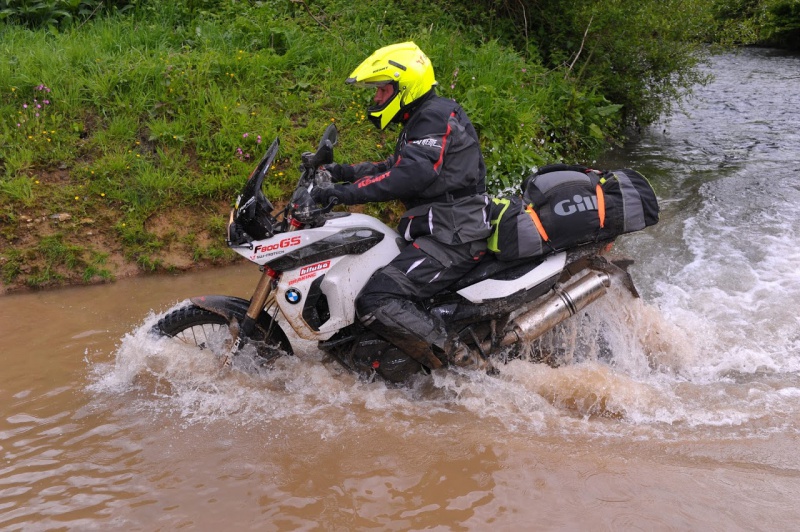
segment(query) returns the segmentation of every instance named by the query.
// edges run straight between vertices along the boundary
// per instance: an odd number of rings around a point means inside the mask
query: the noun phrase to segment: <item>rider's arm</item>
[[[444,158],[448,137],[447,123],[443,124],[434,116],[417,119],[412,131],[407,129],[408,139],[394,158],[394,164],[384,171],[366,175],[349,186],[349,197],[347,203],[362,203],[393,200],[409,200],[418,199],[437,179]],[[392,162],[391,158],[386,162]]]
[[[396,158],[393,155],[383,161],[377,162],[365,162],[353,164],[346,164],[332,163],[324,166],[332,175],[334,181],[340,183],[351,183],[367,175],[373,175],[385,172],[393,166]]]

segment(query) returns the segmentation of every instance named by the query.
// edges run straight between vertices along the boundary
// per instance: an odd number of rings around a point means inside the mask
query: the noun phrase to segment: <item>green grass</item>
[[[285,1],[188,0],[184,2],[130,2],[135,8],[115,17],[99,12],[83,24],[70,23],[34,30],[0,21],[0,208],[8,214],[0,218],[4,279],[24,275],[19,265],[31,248],[20,243],[18,215],[68,213],[75,218],[94,218],[99,211],[109,220],[105,224],[127,259],[146,271],[168,268],[159,254],[171,243],[148,229],[147,221],[163,213],[232,199],[272,139],[280,136],[281,152],[265,188],[276,205],[288,198],[298,173],[299,155],[315,146],[324,127],[334,120],[340,130],[337,161],[379,160],[391,153],[398,130],[376,131],[363,114],[373,94],[346,86],[343,79],[374,49],[392,42],[415,40],[430,56],[436,69],[440,94],[460,101],[474,122],[482,140],[492,192],[514,188],[535,166],[558,161],[583,162],[622,138],[623,109],[564,69],[543,65],[535,48],[521,54],[502,34],[491,35],[485,26],[464,23],[464,9],[446,2],[351,2],[328,0],[304,4]],[[107,276],[107,268],[84,246],[82,252],[69,247],[82,238],[76,228],[62,233],[57,255],[43,255],[52,266],[30,275],[35,286],[59,281],[63,268],[83,269],[82,279]],[[184,244],[195,261],[218,261],[227,256],[221,242],[226,213],[207,214],[215,222],[191,230],[217,233],[214,245]],[[368,212],[390,217],[393,208],[381,205]]]
[[[231,20],[197,18],[186,24],[166,7],[159,11],[89,21],[87,25],[55,34],[10,26],[3,28],[0,52],[13,60],[0,65],[0,113],[5,141],[0,149],[0,163],[7,180],[39,168],[64,164],[80,175],[105,175],[107,194],[123,204],[149,208],[170,198],[187,203],[231,192],[260,155],[266,143],[279,134],[283,140],[282,168],[295,168],[299,152],[309,148],[329,120],[336,119],[343,131],[341,154],[353,159],[376,158],[376,143],[384,154],[390,149],[391,132],[372,131],[361,113],[372,95],[344,87],[343,79],[371,49],[393,40],[416,39],[436,62],[442,95],[458,98],[471,114],[487,145],[489,165],[503,182],[518,180],[531,165],[566,156],[578,157],[601,147],[593,124],[612,137],[618,132],[607,123],[557,124],[558,100],[547,102],[553,79],[543,68],[494,41],[474,45],[451,32],[429,32],[419,28],[392,35],[377,35],[373,21],[360,21],[364,42],[346,41],[344,30],[358,13],[342,13],[331,22],[340,34],[307,27],[313,21],[268,5],[250,8]],[[601,97],[566,86],[581,96],[574,101],[586,111],[608,105]],[[557,130],[571,154],[530,142]],[[292,184],[289,172],[281,181],[284,187]],[[490,151],[493,145],[520,148]],[[519,155],[527,154],[525,168],[520,167]]]

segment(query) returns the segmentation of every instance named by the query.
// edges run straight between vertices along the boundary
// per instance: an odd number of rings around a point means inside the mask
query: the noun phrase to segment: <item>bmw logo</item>
[[[299,303],[302,297],[300,293],[297,289],[292,288],[287,290],[285,294],[286,301],[292,304],[296,304]]]

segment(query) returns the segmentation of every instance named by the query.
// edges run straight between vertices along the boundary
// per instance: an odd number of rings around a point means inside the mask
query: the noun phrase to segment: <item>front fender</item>
[[[249,301],[236,297],[228,296],[213,295],[209,296],[201,296],[190,298],[190,301],[196,306],[224,317],[230,322],[235,317],[239,322],[244,318],[249,306]]]
[[[238,297],[217,295],[190,297],[191,304],[224,317],[230,323],[235,318],[237,322],[241,323],[245,316],[249,307],[249,301]],[[293,354],[293,350],[287,336],[278,323],[262,309],[256,321],[256,326],[262,338],[252,338],[256,340],[272,339],[280,343],[281,348],[289,354]]]

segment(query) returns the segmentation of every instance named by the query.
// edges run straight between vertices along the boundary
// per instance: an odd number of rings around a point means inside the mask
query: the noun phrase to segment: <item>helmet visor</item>
[[[393,82],[394,81],[390,79],[380,80],[363,80],[359,81],[355,78],[348,78],[344,81],[348,84],[360,88],[373,88],[380,87],[384,86]]]

